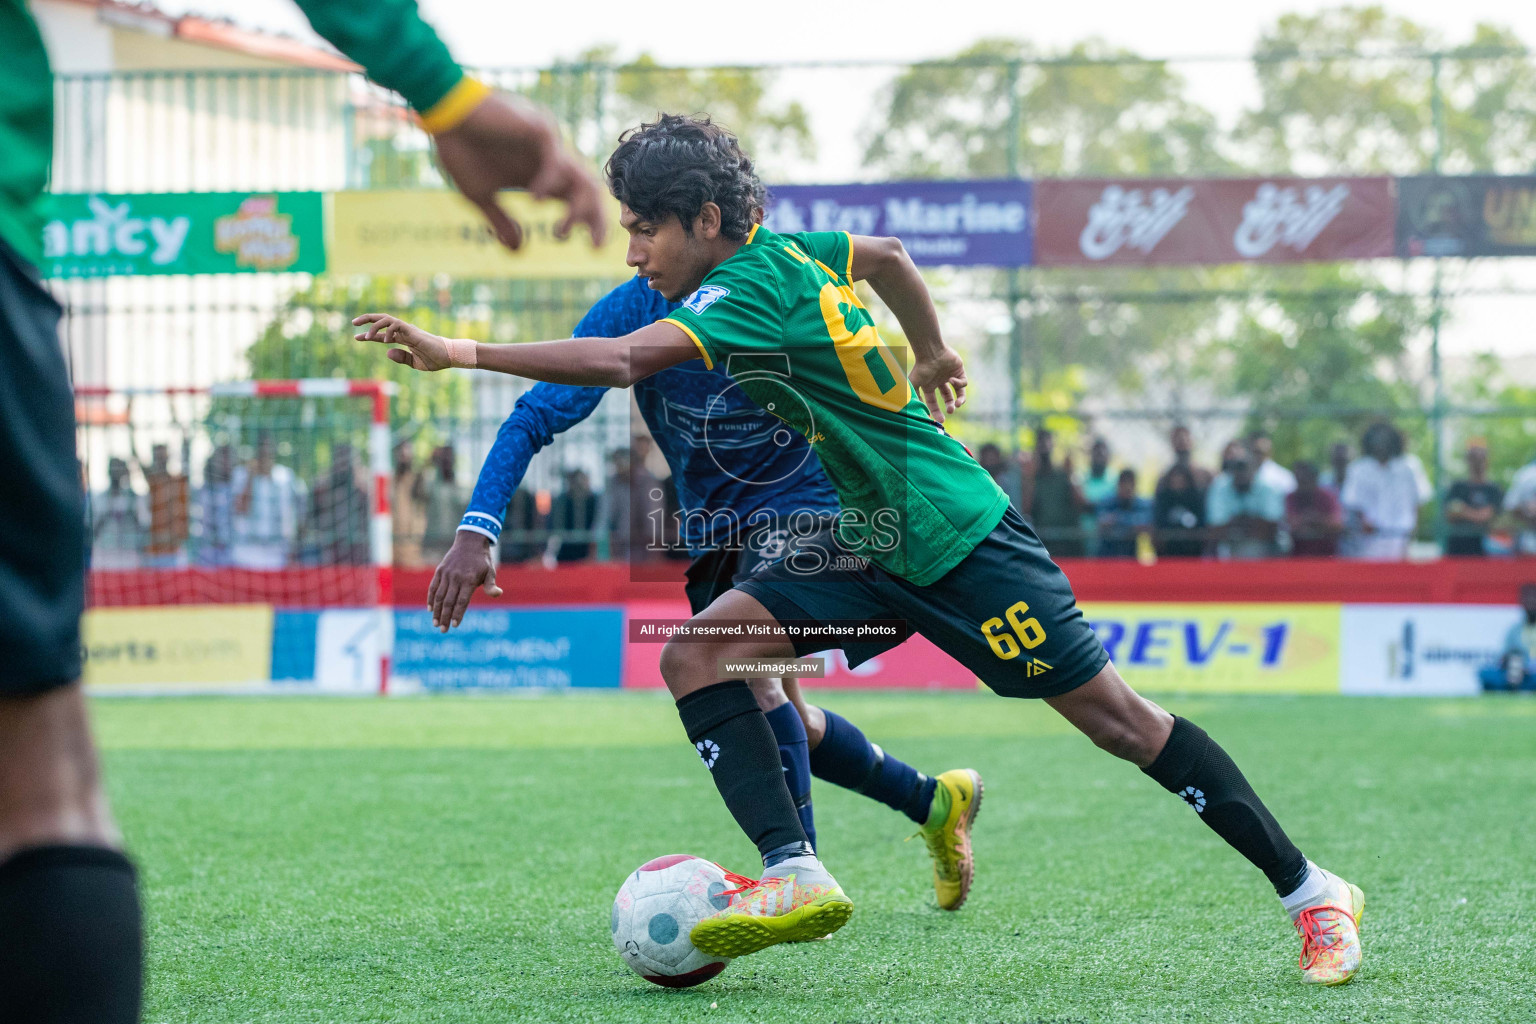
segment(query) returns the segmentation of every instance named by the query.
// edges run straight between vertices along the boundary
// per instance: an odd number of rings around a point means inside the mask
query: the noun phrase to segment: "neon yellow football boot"
[[[833,878],[814,856],[793,857],[770,868],[761,879],[755,880],[728,873],[727,878],[739,884],[739,888],[725,891],[733,896],[730,906],[698,922],[689,933],[694,946],[708,956],[740,957],[783,942],[803,942],[825,937],[845,925],[853,913],[853,904]]]
[[[1295,925],[1303,940],[1300,964],[1303,982],[1331,986],[1348,982],[1359,969],[1362,959],[1359,923],[1363,914],[1364,896],[1359,887],[1330,874],[1328,891],[1316,902],[1300,911],[1295,920]]]
[[[970,832],[981,805],[984,786],[978,772],[968,769],[954,769],[936,776],[937,787],[931,816],[919,831],[934,863],[934,886],[939,907],[951,911],[959,909],[968,896],[975,874]]]

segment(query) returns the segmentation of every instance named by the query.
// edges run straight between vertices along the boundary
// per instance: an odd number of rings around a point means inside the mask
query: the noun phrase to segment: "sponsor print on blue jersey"
[[[807,441],[754,403],[727,374],[696,359],[665,369],[635,384],[633,391],[641,416],[671,469],[683,519],[682,539],[693,556],[734,541],[732,525],[747,525],[755,514],[771,515],[784,522],[797,511],[836,514],[837,496]],[[560,434],[589,416],[601,401],[606,389],[539,383],[523,395],[501,428],[485,462],[461,527],[494,538],[500,533],[504,512],[533,455]],[[653,323],[678,308],[636,277],[599,300],[576,327],[576,337],[620,337]],[[724,296],[724,288],[702,300],[706,306]]]

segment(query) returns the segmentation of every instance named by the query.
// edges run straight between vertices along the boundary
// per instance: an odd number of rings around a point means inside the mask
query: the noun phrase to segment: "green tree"
[[[1235,303],[1233,326],[1205,345],[1197,360],[1201,375],[1223,393],[1246,400],[1251,408],[1249,427],[1266,427],[1273,436],[1276,458],[1283,463],[1300,458],[1321,459],[1332,441],[1356,440],[1367,423],[1384,415],[1396,419],[1426,456],[1428,437],[1421,414],[1423,387],[1410,358],[1410,342],[1426,325],[1429,311],[1417,300],[1381,290],[1369,275],[1346,264],[1316,264],[1265,270],[1264,288]],[[1314,415],[1296,415],[1309,407],[1319,411]]]
[[[770,171],[777,154],[808,156],[813,148],[808,113],[799,102],[776,103],[771,96],[774,73],[742,68],[676,68],[663,66],[644,52],[631,61],[618,62],[611,46],[584,51],[577,59],[540,73],[527,95],[551,108],[573,136],[591,149],[598,160],[606,159],[621,132],[655,119],[658,113],[707,113],[737,134],[747,151],[767,160]]]
[[[1415,53],[1442,51],[1439,80],[1443,131],[1442,170],[1452,174],[1480,171],[1528,171],[1536,162],[1536,63],[1512,30],[1478,23],[1468,41],[1451,45],[1441,34],[1378,6],[1343,6],[1309,14],[1285,14],[1261,35],[1254,52],[1261,102],[1242,118],[1234,137],[1256,154],[1258,165],[1271,172],[1334,173],[1424,173],[1430,171],[1437,144],[1433,62]]]
[[[879,118],[867,133],[866,163],[894,177],[1004,177],[1016,170],[1022,176],[1145,176],[1231,173],[1236,165],[1225,156],[1215,116],[1188,97],[1186,81],[1164,64],[1138,61],[1133,53],[1090,39],[1058,53],[1044,54],[1022,40],[991,39],[978,42],[946,62],[916,65],[897,77],[881,98]],[[1013,119],[1010,96],[1018,95],[1019,118]]]
[[[1022,41],[990,38],[963,51],[949,62],[918,65],[899,75],[882,96],[877,118],[867,133],[866,163],[893,177],[1003,177],[1016,169],[1021,176],[1140,176],[1231,173],[1238,169],[1225,155],[1215,117],[1188,96],[1186,81],[1164,64],[1137,61],[1133,54],[1092,39],[1049,55]],[[1180,392],[1197,343],[1206,336],[1218,306],[1197,294],[1214,279],[1232,276],[1217,270],[1097,268],[1034,268],[1016,272],[1025,326],[1017,391],[1029,420],[1054,409],[1056,430],[1072,433],[1059,418],[1061,397],[1108,389],[1131,393],[1155,385]],[[1008,293],[1010,284],[1002,272],[976,271],[976,283],[998,297]]]
[[[1536,388],[1512,382],[1498,357],[1491,354],[1483,354],[1476,359],[1474,368],[1453,391],[1453,398],[1458,402],[1474,407],[1498,410],[1497,415],[1460,417],[1452,421],[1448,434],[1448,460],[1460,464],[1467,442],[1479,437],[1487,442],[1490,461],[1490,477],[1506,486],[1515,470],[1536,458]]]
[[[380,345],[355,341],[350,319],[361,311],[385,309],[430,331],[448,336],[490,339],[493,329],[484,306],[454,302],[451,289],[414,288],[402,282],[384,278],[367,278],[360,284],[317,276],[310,287],[294,294],[245,353],[252,379],[334,378],[392,380],[398,389],[390,407],[395,427],[423,425],[469,415],[471,409],[469,381],[462,373],[423,374],[385,359]]]

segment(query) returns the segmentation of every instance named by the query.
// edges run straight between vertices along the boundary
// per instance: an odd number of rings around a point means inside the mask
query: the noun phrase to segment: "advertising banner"
[[[270,678],[274,612],[267,605],[168,606],[164,607],[88,609],[82,620],[82,646],[85,657],[84,680],[89,685],[194,685],[207,686],[263,684]]]
[[[1395,210],[1392,178],[1355,178],[1153,179],[1040,181],[1035,184],[1035,263],[1040,266],[1194,264],[1360,259],[1393,256]]]
[[[1423,176],[1398,179],[1397,253],[1403,257],[1536,256],[1536,176],[1467,176],[1463,177]]]
[[[430,611],[397,612],[395,616],[394,674],[403,686],[418,685],[428,690],[612,688],[620,686],[623,610],[617,607],[582,606],[566,608],[544,607],[533,609],[470,609],[459,626],[444,635],[433,626]],[[317,674],[327,655],[323,648],[317,657]]]
[[[628,236],[619,226],[618,202],[605,199],[611,214],[608,239],[601,249],[593,249],[584,229],[577,229],[566,243],[554,240],[553,230],[565,213],[561,203],[535,201],[525,193],[507,192],[500,196],[503,205],[525,230],[524,246],[514,253],[504,248],[491,231],[480,211],[456,192],[409,190],[340,191],[332,195],[332,230],[331,269],[335,273],[430,276],[440,273],[469,278],[576,279],[597,277],[624,278],[635,273],[625,263]]]
[[[1484,673],[1501,674],[1500,663],[1512,631],[1524,621],[1519,607],[1499,605],[1382,605],[1346,605],[1343,612],[1342,691],[1351,694],[1400,695],[1466,695],[1480,692]]]
[[[900,237],[916,264],[1022,266],[1031,263],[1030,183],[1019,180],[996,181],[913,182],[861,185],[785,186],[773,187],[766,226],[775,232],[840,231],[866,235],[891,235]]]
[[[283,272],[322,273],[326,268],[323,195],[317,192],[241,193],[52,194],[48,199],[42,272],[46,277]]]
[[[1335,693],[1339,691],[1340,605],[1328,604],[1129,604],[1086,602],[1082,610],[1125,679],[1138,690],[1225,693]]]

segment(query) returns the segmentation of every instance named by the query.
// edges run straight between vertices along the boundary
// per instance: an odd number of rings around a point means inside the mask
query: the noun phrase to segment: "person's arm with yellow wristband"
[[[454,185],[482,210],[503,244],[515,249],[522,243],[522,228],[500,207],[496,193],[505,188],[524,188],[536,197],[565,201],[568,212],[555,231],[563,239],[574,224],[586,224],[596,244],[606,235],[601,188],[580,157],[565,150],[551,118],[537,106],[497,93],[464,72],[432,28],[420,18],[415,0],[295,0],[316,31],[364,68],[372,80],[401,94],[421,118],[422,126],[432,134],[441,164]]]

